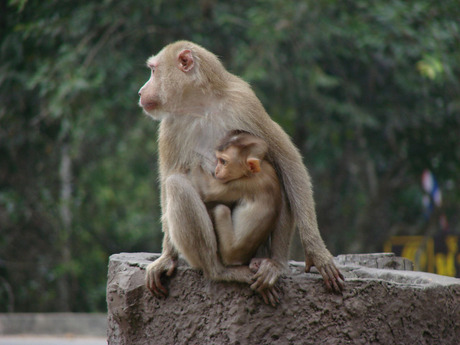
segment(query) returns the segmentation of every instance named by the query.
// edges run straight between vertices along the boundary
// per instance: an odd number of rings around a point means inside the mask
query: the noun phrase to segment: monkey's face
[[[189,112],[189,108],[194,106],[193,102],[196,98],[197,91],[194,83],[197,73],[195,66],[195,62],[192,53],[189,49],[177,49],[181,47],[166,46],[161,52],[147,60],[147,66],[150,70],[150,79],[139,89],[139,104],[147,114],[156,119],[161,119],[167,113],[182,113]]]
[[[158,118],[155,113],[162,108],[162,101],[160,95],[161,79],[160,66],[160,57],[153,56],[147,60],[147,66],[150,70],[150,77],[148,81],[143,85],[139,91],[139,104],[147,114],[155,118]]]
[[[246,175],[246,170],[244,166],[240,163],[239,154],[240,153],[238,149],[234,147],[230,147],[222,152],[216,152],[217,163],[215,171],[215,178],[224,183],[226,183],[240,178]]]

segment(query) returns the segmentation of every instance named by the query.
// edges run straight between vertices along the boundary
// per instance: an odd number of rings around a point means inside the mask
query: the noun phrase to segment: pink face
[[[144,110],[144,111],[148,113],[157,109],[160,104],[160,100],[158,94],[158,83],[155,75],[155,71],[158,65],[158,60],[155,56],[150,58],[147,62],[147,66],[151,71],[151,75],[148,81],[143,85],[139,91],[139,104]]]
[[[193,79],[189,77],[190,73],[194,67],[194,60],[192,53],[189,49],[184,49],[175,56],[175,61],[168,61],[172,58],[168,46],[161,51],[156,55],[149,58],[147,62],[147,66],[151,71],[151,75],[148,81],[143,85],[139,91],[139,104],[144,110],[149,115],[156,119],[161,119],[168,109],[177,111],[178,98]],[[177,85],[180,85],[178,89]]]

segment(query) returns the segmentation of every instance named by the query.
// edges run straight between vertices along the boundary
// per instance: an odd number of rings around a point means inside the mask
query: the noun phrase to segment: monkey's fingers
[[[322,267],[320,271],[322,276],[329,291],[333,291],[341,294],[344,287],[343,277],[339,271],[335,268],[335,266],[333,270],[330,266]]]
[[[163,296],[155,285],[156,284],[151,283],[148,287],[149,291],[157,298],[161,298]]]
[[[279,298],[274,294],[273,294],[271,290],[268,290],[267,293],[269,301],[271,306],[276,307],[279,303]]]
[[[260,292],[264,290],[262,287],[262,285],[257,281],[255,282],[254,283],[250,285],[250,287],[253,291]]]
[[[275,296],[271,294],[270,290],[265,290],[259,293],[261,295],[263,299],[265,304],[270,305],[274,307],[276,307],[279,302]]]
[[[274,306],[274,307],[280,303],[279,289],[277,287],[273,287],[273,288],[269,290],[272,298],[272,306]]]
[[[167,297],[168,293],[168,291],[163,285],[161,281],[161,271],[155,271],[154,274],[154,281],[153,288],[157,297]]]
[[[166,275],[167,276],[169,277],[174,273],[176,266],[175,262],[173,262],[173,263],[167,272]]]
[[[313,261],[309,258],[306,258],[305,263],[305,272],[308,273],[310,272],[312,266],[314,266],[314,265]]]
[[[279,294],[279,290],[275,288],[270,288],[272,289],[268,289],[260,291],[259,290],[259,294],[263,297],[265,304],[275,307],[279,304],[280,300]]]
[[[334,265],[328,267],[328,273],[331,280],[333,284],[334,291],[338,293],[342,293],[342,290],[343,292],[345,286],[344,282],[344,278],[340,271]]]
[[[145,280],[145,284],[148,290],[153,294],[154,294],[154,292],[152,288],[151,280],[151,276],[148,274],[147,273]]]
[[[154,282],[154,278],[153,274],[149,274],[147,278],[147,287],[152,294],[156,297],[160,297],[159,294],[159,292]]]
[[[339,286],[336,276],[332,271],[331,267],[327,267],[326,269],[328,274],[329,280],[331,281],[334,292],[339,293],[343,292],[342,291],[342,288],[340,287]]]
[[[262,270],[258,270],[254,275],[252,279],[254,283],[258,283],[254,286],[258,286],[257,287],[264,281],[267,274],[266,272],[262,272]]]
[[[259,291],[260,288],[262,284],[263,283],[258,280],[255,280],[250,286],[251,289],[255,291]]]
[[[251,290],[252,289],[259,292],[263,290],[270,289],[274,288],[273,287],[276,283],[278,276],[278,275],[271,273],[267,273],[263,274],[259,274],[261,275],[256,274],[254,277],[254,282],[251,286]]]
[[[253,280],[254,281],[251,287],[252,290],[259,291],[264,290],[269,287],[269,279],[268,274],[260,272],[258,272],[258,273],[254,275]]]
[[[344,290],[345,286],[345,279],[342,273],[336,268],[335,267],[334,274],[336,281],[341,292]]]
[[[323,278],[325,285],[326,283],[326,288],[330,291],[332,291],[332,287],[331,282],[327,273],[325,269],[323,267],[319,269],[319,271]]]
[[[267,293],[264,291],[259,294],[261,295],[263,299],[265,304],[269,304],[269,299]]]

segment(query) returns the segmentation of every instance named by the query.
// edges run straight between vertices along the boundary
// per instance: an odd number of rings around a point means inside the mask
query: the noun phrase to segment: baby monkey
[[[202,169],[196,169],[193,180],[200,193],[203,200],[213,211],[215,229],[218,237],[219,249],[223,263],[228,266],[248,264],[255,254],[260,245],[266,241],[272,229],[276,226],[281,205],[281,191],[277,173],[271,164],[265,159],[268,149],[267,143],[263,140],[246,132],[238,131],[231,131],[221,142],[216,151],[217,163],[214,176],[206,175]]]

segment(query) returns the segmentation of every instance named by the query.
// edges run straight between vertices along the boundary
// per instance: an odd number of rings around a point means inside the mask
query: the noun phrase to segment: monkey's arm
[[[312,265],[316,266],[323,278],[327,287],[338,292],[342,291],[344,286],[344,278],[333,262],[333,258],[323,242],[318,229],[311,181],[310,177],[299,152],[283,129],[266,115],[257,117],[246,117],[258,119],[255,123],[249,124],[246,130],[266,140],[269,145],[269,155],[279,175],[289,204],[288,207],[293,217],[287,216],[286,220],[293,219],[298,228],[305,253],[306,272],[309,272]],[[272,235],[272,259],[279,263],[287,262],[289,242],[292,233],[287,230],[288,226],[282,226]]]
[[[319,233],[317,221],[311,181],[310,176],[302,161],[301,155],[281,128],[275,123],[273,129],[277,133],[271,136],[277,141],[274,146],[276,157],[277,168],[280,174],[289,201],[289,205],[294,215],[294,219],[298,228],[305,253],[305,271],[309,272],[311,268],[314,264],[322,276],[328,289],[338,292],[342,291],[344,287],[344,277],[335,265],[331,254],[326,247]],[[284,244],[278,245],[274,243],[273,248],[282,248]],[[278,239],[280,242],[284,241],[283,237]]]
[[[145,282],[148,289],[157,297],[165,297],[168,295],[168,291],[161,281],[161,277],[165,272],[168,277],[172,275],[177,265],[177,255],[172,248],[171,244],[169,244],[169,236],[165,234],[163,241],[163,250],[161,256],[156,260],[147,266],[146,271]]]
[[[280,211],[277,223],[271,235],[270,254],[270,258],[258,259],[252,259],[250,267],[256,273],[254,277],[255,281],[251,286],[252,289],[258,291],[258,292],[266,290],[273,289],[278,279],[286,268],[287,266],[290,242],[294,228],[291,215],[290,217],[287,201],[284,193],[282,193],[280,205]]]

